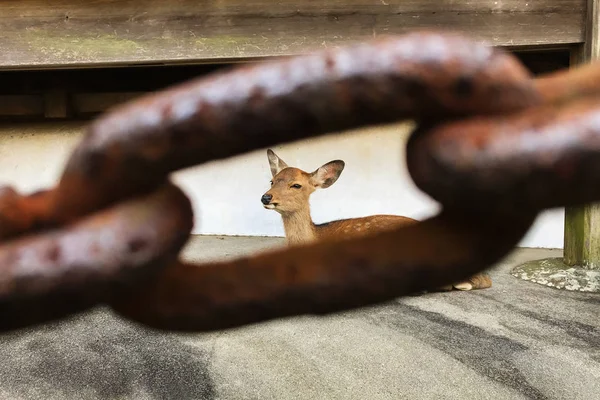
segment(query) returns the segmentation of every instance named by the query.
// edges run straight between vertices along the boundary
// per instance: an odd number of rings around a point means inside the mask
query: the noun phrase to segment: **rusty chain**
[[[56,187],[24,196],[7,187],[0,190],[0,331],[13,330],[61,318],[104,303],[123,317],[157,329],[192,331],[224,329],[293,315],[329,313],[373,304],[466,278],[500,260],[520,241],[542,209],[600,201],[600,65],[591,65],[534,79],[513,55],[451,32],[421,31],[341,48],[229,69],[123,104],[94,120],[71,156]],[[235,260],[194,265],[176,260],[192,231],[193,212],[188,198],[168,180],[171,172],[196,164],[224,158],[271,145],[348,129],[412,119],[418,123],[407,147],[407,166],[416,185],[443,205],[441,214],[417,224],[363,238],[280,249]]]

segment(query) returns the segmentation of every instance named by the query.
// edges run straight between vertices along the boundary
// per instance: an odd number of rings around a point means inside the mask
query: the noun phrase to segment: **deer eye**
[[[272,186],[273,185],[273,181],[270,181],[270,185]]]
[[[293,184],[291,187],[296,189],[300,189],[302,186],[299,184]]]

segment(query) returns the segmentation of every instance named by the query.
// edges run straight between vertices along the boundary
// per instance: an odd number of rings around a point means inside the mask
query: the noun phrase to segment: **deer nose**
[[[268,205],[272,199],[273,197],[273,196],[269,194],[265,194],[261,197],[261,201],[264,205]]]

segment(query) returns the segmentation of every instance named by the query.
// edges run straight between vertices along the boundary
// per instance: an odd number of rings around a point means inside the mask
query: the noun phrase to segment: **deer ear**
[[[335,160],[325,164],[312,173],[311,174],[311,182],[315,187],[322,188],[327,188],[334,184],[338,179],[342,172],[345,166],[344,161],[340,160]]]
[[[268,149],[267,154],[271,172],[273,177],[279,173],[282,170],[288,167],[288,165],[281,159],[270,149]]]

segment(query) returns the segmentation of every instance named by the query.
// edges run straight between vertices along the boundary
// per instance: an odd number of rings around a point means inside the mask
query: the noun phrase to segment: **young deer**
[[[376,215],[358,218],[343,219],[321,224],[314,224],[311,217],[309,199],[310,195],[317,189],[326,189],[336,182],[345,166],[344,161],[338,160],[330,161],[311,173],[289,166],[269,148],[267,154],[272,175],[271,188],[262,196],[261,201],[265,209],[277,211],[282,217],[286,239],[288,245],[297,245],[319,240],[354,237],[419,222],[411,218],[394,215]],[[486,274],[480,273],[463,282],[456,283],[440,289],[451,291],[453,287],[460,290],[482,289],[491,287],[491,280]]]

